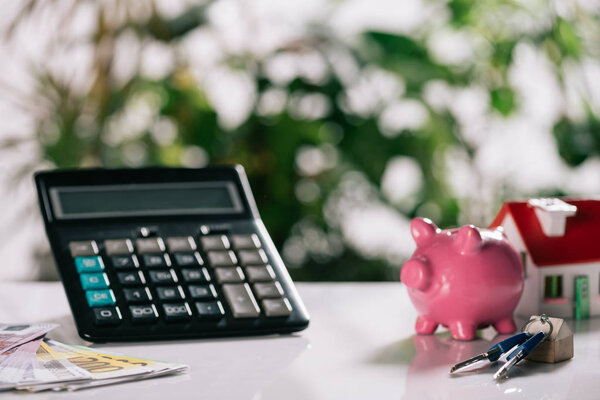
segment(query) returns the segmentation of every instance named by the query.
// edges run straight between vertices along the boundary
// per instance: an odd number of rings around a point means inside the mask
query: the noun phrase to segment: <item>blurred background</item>
[[[600,0],[402,0],[230,0],[208,1],[170,0],[23,0],[4,3],[0,19],[0,268],[0,280],[56,279],[31,180],[34,170],[67,167],[156,165],[198,167],[216,163],[241,163],[247,170],[262,217],[295,280],[398,280],[399,267],[414,249],[408,226],[412,216],[430,217],[442,228],[469,223],[487,227],[504,200],[542,195],[588,195],[600,193]]]

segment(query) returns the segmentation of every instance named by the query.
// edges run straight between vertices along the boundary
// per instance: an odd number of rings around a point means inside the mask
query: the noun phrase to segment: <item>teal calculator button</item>
[[[115,298],[113,292],[110,290],[90,290],[86,292],[86,296],[89,306],[92,307],[109,306],[115,304]]]
[[[95,289],[107,289],[109,286],[109,282],[106,274],[102,273],[86,273],[80,275],[81,284],[84,290]]]
[[[104,269],[104,265],[100,256],[94,256],[92,257],[75,257],[75,263],[78,273],[102,272]]]

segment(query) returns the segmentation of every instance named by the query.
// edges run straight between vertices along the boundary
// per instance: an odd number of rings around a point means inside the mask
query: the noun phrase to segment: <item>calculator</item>
[[[244,171],[241,166],[213,166],[199,169],[169,168],[60,170],[39,172],[34,176],[47,234],[79,334],[86,341],[100,342],[154,340],[262,334],[289,333],[307,328],[309,321],[308,314],[280,257],[259,215]]]

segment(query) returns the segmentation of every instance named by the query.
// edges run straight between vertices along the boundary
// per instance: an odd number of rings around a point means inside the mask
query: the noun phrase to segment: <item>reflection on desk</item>
[[[298,289],[311,315],[311,327],[297,335],[124,344],[94,345],[105,350],[149,358],[184,363],[191,366],[190,374],[71,393],[49,393],[35,395],[36,399],[75,397],[98,399],[164,398],[217,399],[406,399],[493,399],[500,398],[537,399],[596,399],[600,380],[600,318],[584,321],[567,321],[575,333],[575,358],[559,364],[522,363],[511,371],[511,378],[501,383],[493,382],[492,375],[497,367],[485,366],[471,373],[450,378],[449,369],[454,363],[486,350],[505,336],[497,336],[492,328],[480,331],[478,340],[467,342],[454,341],[443,328],[434,336],[414,336],[415,312],[402,285],[395,283],[345,284],[298,284]],[[63,327],[51,335],[60,340],[69,342],[78,341],[60,283],[17,283],[0,285],[0,322],[58,321]],[[5,394],[4,398],[16,397],[20,394]]]

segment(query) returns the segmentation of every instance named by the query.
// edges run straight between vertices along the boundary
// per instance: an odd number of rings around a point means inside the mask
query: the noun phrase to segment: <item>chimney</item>
[[[545,235],[551,237],[559,237],[565,235],[566,221],[567,218],[575,215],[577,211],[577,207],[567,203],[557,198],[540,198],[536,199],[529,199],[528,204],[534,207],[536,215],[542,227],[542,229]]]

